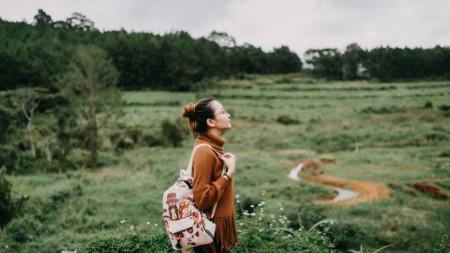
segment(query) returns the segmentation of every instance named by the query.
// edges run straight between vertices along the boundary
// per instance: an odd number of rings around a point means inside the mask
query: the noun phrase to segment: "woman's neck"
[[[221,131],[214,129],[210,129],[205,133],[200,135],[201,138],[205,138],[219,147],[222,147],[224,144],[226,140],[221,136],[222,131]]]
[[[224,131],[220,131],[219,129],[214,128],[210,128],[210,130],[209,128],[206,134],[212,137],[219,138],[223,138],[221,137],[223,132]]]

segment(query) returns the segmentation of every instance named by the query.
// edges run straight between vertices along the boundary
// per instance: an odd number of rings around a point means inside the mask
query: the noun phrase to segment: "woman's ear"
[[[210,127],[215,127],[215,121],[213,119],[209,118],[206,120],[207,125]]]

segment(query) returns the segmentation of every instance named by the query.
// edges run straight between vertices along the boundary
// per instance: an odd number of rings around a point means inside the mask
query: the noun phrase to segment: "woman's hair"
[[[192,103],[186,104],[183,109],[182,116],[189,119],[189,127],[194,137],[199,135],[199,134],[207,132],[208,128],[206,121],[209,118],[214,118],[214,112],[210,105],[210,103],[216,98],[204,98],[198,101],[196,104]]]

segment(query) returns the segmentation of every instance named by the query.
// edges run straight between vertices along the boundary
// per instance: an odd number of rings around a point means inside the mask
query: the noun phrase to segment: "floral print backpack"
[[[199,144],[193,149],[189,163],[186,170],[180,170],[180,176],[176,182],[163,193],[163,218],[166,230],[173,248],[177,250],[188,249],[198,246],[212,243],[214,238],[215,230],[216,225],[208,219],[206,215],[195,206],[193,198],[192,184],[193,186],[192,162],[195,151],[202,146],[208,146],[212,149],[211,145],[205,144]],[[216,201],[212,211],[211,220],[214,216],[217,205]],[[222,174],[225,172],[222,169]]]

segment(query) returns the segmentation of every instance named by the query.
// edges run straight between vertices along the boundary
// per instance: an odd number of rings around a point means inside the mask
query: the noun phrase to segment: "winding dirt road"
[[[303,175],[302,179],[320,184],[334,189],[338,193],[337,196],[329,197],[328,196],[319,202],[329,202],[341,205],[354,205],[362,202],[373,201],[385,198],[389,196],[390,190],[384,184],[367,181],[345,179],[323,174],[316,175]],[[298,165],[290,170],[288,177],[296,181],[300,181],[299,175],[302,170],[308,164],[299,163]]]
[[[323,175],[307,176],[303,176],[304,179],[324,185],[333,187],[337,187],[351,190],[352,191],[358,193],[358,195],[352,198],[342,200],[334,201],[336,204],[343,205],[352,205],[364,202],[374,201],[382,199],[388,197],[391,190],[383,184],[374,182],[359,180],[354,180],[344,179],[328,175],[321,174]]]

